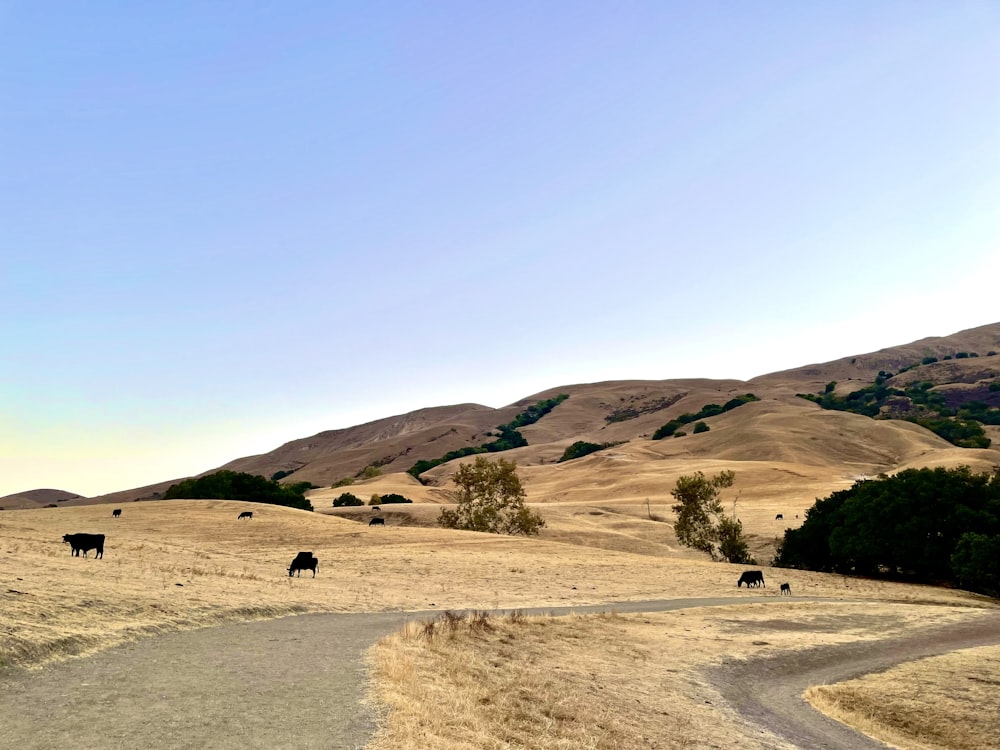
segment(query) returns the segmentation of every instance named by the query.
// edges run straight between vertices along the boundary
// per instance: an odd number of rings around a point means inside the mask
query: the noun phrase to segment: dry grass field
[[[763,568],[769,588],[750,591],[734,587],[742,567],[704,561],[675,543],[666,506],[633,501],[537,503],[549,523],[540,538],[525,539],[443,530],[432,526],[440,505],[427,503],[383,508],[387,527],[369,527],[370,508],[324,509],[317,513],[227,501],[165,501],[126,504],[121,519],[112,519],[108,504],[6,512],[0,515],[0,661],[32,668],[156,633],[301,612],[519,608],[681,597],[739,596],[765,605],[648,615],[495,622],[493,630],[457,629],[446,637],[428,638],[416,626],[380,645],[376,652],[379,698],[394,710],[375,747],[695,747],[699,733],[719,720],[720,705],[696,670],[734,652],[734,632],[750,653],[849,639],[868,638],[959,617],[973,617],[990,602],[963,592]],[[427,703],[410,694],[416,677],[458,700],[451,715],[435,697],[433,716],[448,725],[427,728],[426,742],[399,744],[399,732],[410,735],[427,720]],[[107,534],[104,560],[72,556],[61,535],[81,531]],[[750,532],[760,539],[781,533],[768,504],[740,509]],[[312,550],[321,561],[318,577],[288,578],[286,568],[298,550]],[[727,717],[716,734],[719,745],[753,747],[737,717]],[[779,598],[776,583],[789,581],[795,594],[836,598],[836,603],[808,603]],[[659,739],[634,746],[646,720],[659,710]],[[484,679],[475,712],[460,697]],[[317,508],[333,490],[313,493]],[[252,521],[236,521],[242,510],[254,510]],[[689,730],[667,730],[696,716]],[[802,622],[790,631],[778,622]],[[473,720],[483,727],[470,729],[461,724]]]
[[[403,631],[382,640],[370,654],[375,676],[374,700],[392,709],[370,750],[548,748],[763,748],[788,747],[731,711],[703,670],[724,661],[806,650],[813,647],[904,635],[929,626],[953,623],[984,614],[962,607],[846,602],[737,605],[649,614],[576,616],[553,618],[440,619],[429,624],[412,623]],[[912,688],[935,683],[937,672],[930,666],[922,668],[925,683],[897,682],[893,690],[882,693],[883,682],[873,684],[866,697],[871,704],[913,700]],[[962,696],[930,713],[927,719],[942,721],[952,705],[960,705],[965,715],[995,703],[984,682],[974,696]],[[947,744],[943,747],[987,747],[995,740],[996,718],[965,729],[964,739],[977,738],[980,744]],[[961,665],[937,686],[939,690],[961,676]]]
[[[1000,690],[1000,646],[969,649],[905,664],[890,670],[847,682],[810,688],[805,695],[808,701],[818,709],[889,744],[914,750],[977,750],[1000,746]]]

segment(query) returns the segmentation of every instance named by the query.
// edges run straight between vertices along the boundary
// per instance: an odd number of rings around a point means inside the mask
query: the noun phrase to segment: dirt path
[[[707,671],[709,678],[729,703],[747,720],[783,738],[796,747],[851,750],[884,749],[887,745],[867,737],[811,708],[800,696],[807,687],[852,679],[865,674],[884,670],[898,664],[959,649],[1000,643],[1000,616],[995,613],[988,618],[926,630],[906,637],[895,637],[890,640],[854,643],[783,654],[777,657],[737,662]]]
[[[148,639],[35,672],[12,670],[0,675],[0,747],[34,750],[91,747],[112,748],[229,749],[289,747],[293,736],[295,749],[350,750],[363,747],[374,729],[371,720],[359,706],[364,690],[364,652],[376,639],[401,627],[407,619],[422,619],[438,612],[309,615],[183,632]],[[956,628],[902,640],[889,649],[875,645],[848,646],[718,668],[717,675],[722,693],[744,716],[801,747],[864,748],[861,737],[813,711],[798,697],[805,685],[853,676],[904,660],[986,641],[1000,642],[1000,616],[977,628]],[[658,611],[765,601],[760,599],[720,598],[621,603],[587,607],[545,608],[525,612],[543,614]]]

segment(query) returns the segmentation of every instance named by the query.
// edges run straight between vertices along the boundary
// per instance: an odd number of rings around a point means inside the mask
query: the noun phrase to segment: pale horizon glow
[[[99,0],[93,3],[6,4],[0,12],[0,97],[7,104],[0,125],[0,384],[0,496],[45,487],[94,496],[196,474],[295,439],[427,407],[469,402],[499,407],[557,386],[613,380],[692,378],[740,379],[869,352],[1000,321],[995,301],[1000,254],[1000,7],[986,2],[789,4],[563,2],[493,6],[446,2],[424,7],[377,2],[354,6],[313,2],[248,6],[229,2],[128,6]]]

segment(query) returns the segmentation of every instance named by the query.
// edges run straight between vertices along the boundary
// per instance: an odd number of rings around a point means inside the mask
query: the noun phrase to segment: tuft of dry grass
[[[817,709],[886,743],[915,750],[978,750],[998,746],[997,732],[1000,728],[1000,702],[997,697],[1000,686],[1000,645],[958,651],[901,665],[892,669],[846,682],[810,688],[803,697]]]
[[[477,616],[446,613],[433,620],[413,624],[381,640],[368,654],[374,677],[368,701],[381,709],[381,726],[367,750],[443,750],[447,748],[694,748],[709,747],[771,748],[784,746],[727,709],[716,689],[704,680],[703,668],[732,658],[752,658],[778,652],[884,637],[978,616],[979,612],[957,607],[928,608],[914,605],[798,603],[777,610],[765,604],[704,608],[640,615],[609,614],[555,618],[527,617],[520,613],[488,619],[489,627],[477,626]]]

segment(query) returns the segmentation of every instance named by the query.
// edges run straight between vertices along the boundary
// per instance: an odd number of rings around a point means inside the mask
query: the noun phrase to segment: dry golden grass
[[[676,548],[669,524],[644,519],[645,507],[618,505],[606,510],[572,505],[542,507],[550,525],[542,539],[523,539],[398,524],[422,509],[386,510],[387,528],[367,527],[368,509],[361,509],[361,523],[337,516],[228,501],[166,501],[127,504],[121,519],[111,519],[109,505],[4,512],[0,520],[0,605],[4,613],[0,658],[3,662],[29,665],[88,652],[146,634],[306,611],[367,611],[550,606],[675,597],[737,595],[751,598],[777,596],[775,583],[788,580],[796,594],[888,600],[976,603],[975,596],[930,587],[897,585],[795,571],[764,571],[772,588],[750,591],[734,587],[741,567],[706,562]],[[104,560],[72,557],[61,536],[76,532],[106,533],[107,540]],[[298,550],[312,550],[320,560],[319,576],[289,579],[285,569]],[[253,509],[253,521],[235,521],[239,511]]]
[[[997,696],[1000,682],[1000,645],[959,651],[902,665],[884,672],[837,684],[810,688],[804,696],[816,708],[889,744],[914,750],[980,750],[1000,745],[1000,701]]]
[[[436,621],[409,624],[406,629],[379,642],[370,654],[374,678],[371,701],[388,709],[369,750],[433,750],[437,748],[690,748],[713,747],[772,748],[781,745],[726,708],[716,689],[703,678],[703,669],[727,659],[744,659],[832,644],[903,635],[928,626],[952,623],[983,614],[966,608],[907,605],[787,602],[706,608],[651,614],[475,619],[456,620],[443,616]]]

